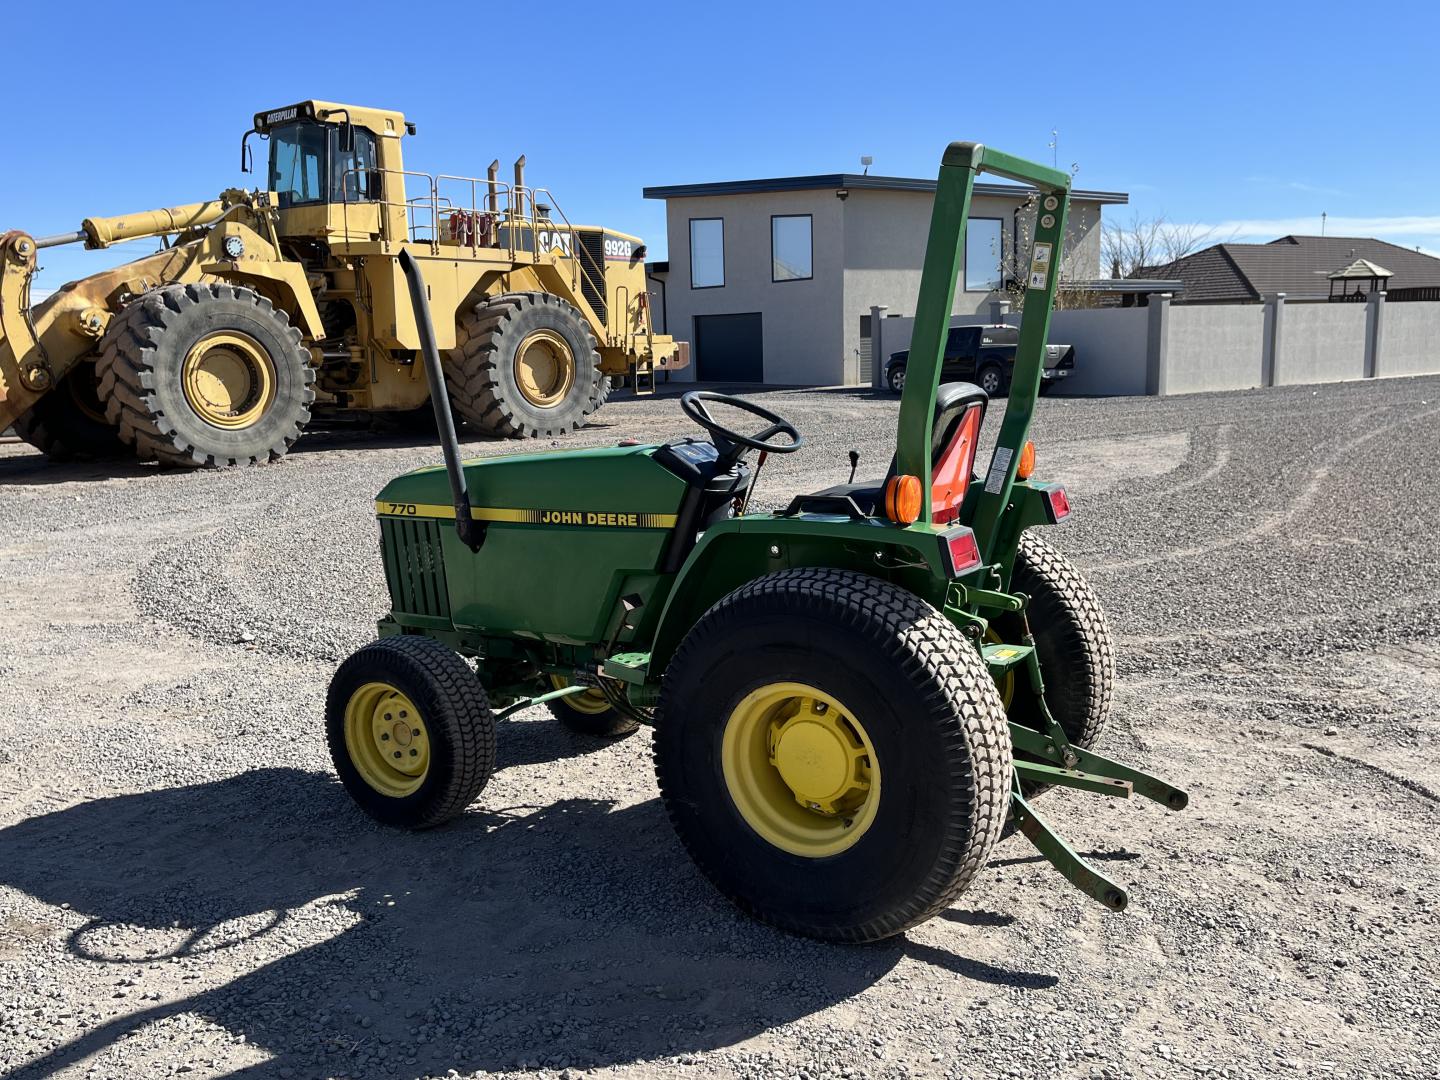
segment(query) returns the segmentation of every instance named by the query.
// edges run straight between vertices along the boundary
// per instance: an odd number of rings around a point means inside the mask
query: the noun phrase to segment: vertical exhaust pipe
[[[514,185],[515,197],[514,204],[518,209],[517,216],[522,218],[526,217],[525,208],[525,178],[524,173],[526,162],[526,156],[522,154],[516,161],[514,165]]]
[[[498,181],[500,162],[496,158],[488,167],[487,171],[488,189],[486,200],[487,209],[493,215],[498,215]]]
[[[466,479],[460,460],[458,440],[446,389],[444,375],[435,340],[427,292],[418,263],[408,251],[402,250],[398,260],[407,282],[416,319],[432,402],[455,510],[457,536],[473,551],[478,551],[485,538],[485,525],[472,519]]]

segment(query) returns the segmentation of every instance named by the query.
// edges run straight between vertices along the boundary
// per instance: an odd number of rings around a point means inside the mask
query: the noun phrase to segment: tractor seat
[[[883,479],[835,485],[808,495],[797,496],[780,516],[791,516],[800,512],[855,514],[866,517],[874,517],[880,507],[886,483],[896,474],[896,460],[894,456]],[[972,383],[941,383],[937,392],[934,416],[932,444],[932,463],[940,460],[946,448],[955,437],[967,408],[978,403],[983,410],[988,403],[988,396],[984,390]]]

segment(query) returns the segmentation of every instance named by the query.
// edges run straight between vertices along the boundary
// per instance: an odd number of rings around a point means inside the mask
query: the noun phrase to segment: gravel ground
[[[365,434],[310,435],[281,466],[209,475],[47,464],[22,444],[0,444],[0,567],[5,585],[0,722],[0,1074],[20,1077],[596,1075],[715,1077],[1347,1076],[1440,1077],[1440,714],[1440,378],[1167,399],[1042,400],[1036,431],[1041,475],[1066,481],[1078,512],[1050,536],[1083,567],[1104,598],[1118,645],[1119,687],[1109,748],[1190,788],[1186,814],[1063,791],[1049,796],[1048,813],[1077,846],[1134,886],[1129,911],[1113,916],[1079,895],[1013,838],[956,906],[892,944],[829,948],[751,923],[713,893],[685,858],[657,802],[646,732],[606,746],[571,735],[534,709],[501,726],[501,770],[467,816],[436,833],[404,836],[369,824],[333,781],[319,728],[324,690],[337,661],[370,638],[386,603],[369,500],[390,475],[440,457],[433,447]],[[851,446],[874,474],[888,461],[896,404],[858,391],[772,391],[759,396],[798,423],[811,447],[767,466],[757,504],[845,479]],[[675,400],[615,401],[572,445],[688,433]],[[522,447],[476,441],[471,453],[508,453]]]

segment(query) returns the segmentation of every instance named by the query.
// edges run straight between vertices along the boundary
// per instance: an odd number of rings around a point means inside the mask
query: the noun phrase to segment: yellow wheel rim
[[[607,711],[613,706],[599,689],[589,689],[582,693],[569,695],[563,698],[555,699],[578,712],[589,715],[597,715]],[[571,681],[561,675],[551,674],[550,681],[552,688],[557,690],[572,686]]]
[[[553,407],[563,400],[574,384],[576,367],[572,350],[563,336],[549,329],[541,329],[533,332],[522,341],[516,355],[516,382],[523,396],[531,403],[539,407]]]
[[[81,363],[74,368],[71,374],[66,380],[67,392],[72,402],[85,417],[102,424],[108,423],[105,411],[99,401],[97,389],[98,381],[94,363]]]
[[[431,758],[430,738],[420,712],[405,694],[389,683],[373,682],[360,686],[347,702],[344,721],[345,746],[350,760],[363,780],[378,793],[401,799],[416,792],[425,780]]]
[[[195,413],[212,426],[228,429],[246,428],[257,422],[273,404],[276,394],[276,369],[270,354],[254,339],[240,331],[224,330],[205,335],[188,352],[182,368],[182,387],[187,402]]]
[[[1011,667],[995,680],[1005,709],[1008,713],[1014,696],[1016,681],[1015,667]],[[986,631],[984,639],[987,643],[998,644],[1004,644],[1003,639],[991,625]]]
[[[871,740],[852,712],[833,696],[806,684],[788,682],[767,684],[747,695],[733,710],[726,723],[722,743],[722,768],[729,795],[745,821],[767,842],[792,854],[816,859],[841,853],[858,841],[873,823],[880,803],[880,768]]]

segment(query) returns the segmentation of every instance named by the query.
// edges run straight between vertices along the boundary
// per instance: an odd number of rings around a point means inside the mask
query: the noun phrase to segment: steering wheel
[[[776,413],[740,397],[709,391],[690,391],[681,396],[681,407],[687,416],[709,432],[722,459],[733,457],[737,461],[746,449],[754,449],[769,453],[790,453],[802,447],[805,442],[795,427]],[[770,421],[770,426],[752,436],[742,435],[722,425],[715,420],[706,406],[706,401],[726,405]],[[786,435],[790,441],[786,442],[771,441],[776,435]]]

